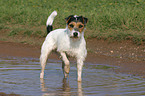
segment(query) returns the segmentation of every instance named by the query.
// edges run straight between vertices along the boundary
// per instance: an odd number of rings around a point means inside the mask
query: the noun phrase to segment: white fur
[[[56,10],[55,12],[54,10],[48,18],[46,24],[46,26],[51,25],[52,25],[54,18],[57,14]]]
[[[87,54],[86,45],[86,43],[84,37],[84,32],[78,33],[81,34],[79,38],[69,38],[71,37],[70,33],[71,34],[70,30],[66,27],[65,29],[57,29],[53,31],[50,32],[47,36],[41,48],[41,52],[40,61],[42,69],[40,74],[40,78],[44,78],[44,71],[48,56],[52,50],[55,50],[60,53],[61,57],[62,57],[63,65],[64,65],[63,67],[64,77],[66,78],[68,75],[70,67],[69,69],[70,64],[69,66],[69,61],[66,55],[66,54],[72,57],[75,57],[77,60],[78,79],[78,81],[81,81],[81,76],[82,72],[83,62],[84,61]],[[54,21],[51,19],[54,19],[55,16],[50,15],[47,22],[50,20],[50,21]]]

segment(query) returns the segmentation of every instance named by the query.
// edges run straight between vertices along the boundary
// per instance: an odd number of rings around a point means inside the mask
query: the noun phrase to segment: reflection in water
[[[46,92],[47,91],[47,87],[46,89],[44,79],[41,79],[40,77],[40,81],[41,85],[40,83],[41,87],[41,91]]]
[[[83,96],[82,85],[82,83],[80,82],[78,82],[78,96]]]
[[[45,85],[44,79],[40,79],[40,84],[41,82],[40,86],[41,84],[41,91],[46,93],[43,94],[43,96],[57,95],[66,96],[71,96],[72,94],[71,93],[71,89],[69,85],[69,79],[68,82],[66,78],[63,78],[62,83],[62,89],[61,87],[62,91],[62,92],[53,93],[47,92],[48,90],[47,86],[46,88]],[[80,96],[84,96],[82,91],[82,87],[81,82],[78,82],[78,89],[77,87],[78,91],[77,95]],[[54,84],[54,86],[55,86],[55,85]]]
[[[70,89],[69,82],[68,80],[68,83],[66,78],[63,78],[62,82],[62,86],[63,92],[69,96],[71,91]],[[65,96],[65,95],[64,94],[64,96]]]

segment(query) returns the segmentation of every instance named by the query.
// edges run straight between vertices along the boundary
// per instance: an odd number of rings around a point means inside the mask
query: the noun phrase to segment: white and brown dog
[[[81,78],[83,63],[86,57],[87,53],[86,47],[86,43],[84,37],[84,32],[86,24],[88,20],[88,19],[82,16],[70,15],[69,17],[65,18],[66,20],[66,28],[64,29],[57,29],[52,31],[52,25],[54,18],[57,14],[57,12],[55,11],[51,13],[51,14],[48,18],[46,24],[47,26],[47,30],[48,34],[41,48],[41,52],[40,61],[42,69],[40,74],[40,78],[44,78],[44,71],[48,56],[52,50],[55,50],[60,53],[63,63],[62,62],[62,67],[65,79],[66,78],[67,78],[69,73],[70,67],[70,63],[67,57],[68,56],[75,57],[77,60],[77,67],[78,81],[79,81],[83,80]]]

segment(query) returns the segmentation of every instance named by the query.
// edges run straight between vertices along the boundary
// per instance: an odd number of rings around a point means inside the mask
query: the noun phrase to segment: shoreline
[[[116,66],[119,68],[112,70],[115,71],[117,73],[123,73],[135,76],[140,76],[141,78],[145,78],[145,61],[136,60],[134,59],[122,58],[118,58],[111,56],[103,55],[99,53],[92,51],[88,51],[88,53],[85,63],[88,62],[94,64],[102,64],[114,66]],[[0,56],[6,57],[7,56],[24,57],[26,57],[39,58],[40,54],[40,46],[31,45],[27,44],[17,43],[4,41],[0,41]],[[48,57],[51,59],[59,59],[59,55],[58,57],[56,54],[52,54]],[[93,46],[90,46],[87,48],[92,50],[96,48],[96,47],[92,48],[94,47]],[[90,39],[90,42],[88,39],[87,45],[92,44],[90,43],[92,39]],[[94,46],[96,45],[95,44],[100,45],[97,43],[94,44]],[[99,47],[99,46],[97,47],[98,49]],[[112,50],[111,48],[110,50]]]

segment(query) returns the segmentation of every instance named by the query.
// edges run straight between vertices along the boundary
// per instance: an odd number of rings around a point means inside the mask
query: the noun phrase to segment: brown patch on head
[[[82,32],[84,29],[85,25],[81,22],[71,22],[68,24],[68,28],[70,29],[71,32],[73,29],[76,31]]]

